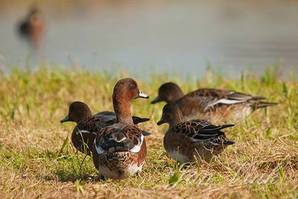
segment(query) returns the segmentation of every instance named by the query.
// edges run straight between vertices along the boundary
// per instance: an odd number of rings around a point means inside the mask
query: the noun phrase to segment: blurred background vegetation
[[[120,71],[127,71],[131,74],[143,77],[150,73],[163,73],[178,74],[185,77],[192,76],[201,77],[208,66],[232,77],[240,77],[241,71],[252,71],[257,74],[263,73],[266,67],[280,66],[280,75],[286,76],[291,71],[298,72],[298,25],[298,1],[292,0],[279,1],[275,0],[242,0],[238,1],[226,0],[207,1],[199,0],[145,0],[141,1],[131,0],[87,0],[78,0],[74,1],[66,0],[24,0],[0,0],[0,67],[5,71],[12,66],[33,68],[39,65],[59,65],[63,68],[85,68],[89,70],[103,70],[111,72]],[[30,49],[27,43],[19,39],[16,33],[17,25],[26,17],[32,6],[36,6],[41,12],[44,22],[45,29],[42,41],[38,51]]]

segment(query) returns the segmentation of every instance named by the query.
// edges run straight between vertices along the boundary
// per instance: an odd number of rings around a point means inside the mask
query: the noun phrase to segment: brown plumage
[[[172,113],[172,117],[176,118],[176,121],[181,122],[195,119],[206,120],[213,124],[235,123],[241,121],[257,109],[275,105],[278,103],[267,102],[265,97],[257,96],[253,96],[249,94],[229,90],[219,89],[203,88],[195,91],[191,92],[175,101],[170,101],[164,108],[168,110],[164,112],[171,115]],[[169,89],[167,93],[169,95],[173,95],[173,89]]]
[[[94,142],[96,136],[96,132],[98,132],[101,128],[117,123],[117,121],[115,113],[107,111],[97,113],[93,115],[88,105],[82,102],[77,101],[71,103],[69,107],[69,112],[67,116],[60,122],[62,123],[71,121],[77,123],[76,127],[74,128],[71,136],[71,140],[75,148],[80,151],[89,155],[90,155],[90,150]],[[136,124],[143,122],[150,120],[147,118],[142,118],[133,116],[133,123]]]
[[[101,175],[107,178],[119,179],[128,177],[138,172],[140,172],[144,163],[146,154],[146,145],[143,131],[133,124],[133,121],[131,115],[131,101],[134,99],[139,97],[148,98],[145,94],[139,91],[137,84],[133,79],[127,78],[118,81],[114,87],[113,96],[113,103],[118,123],[100,129],[97,134],[92,150],[94,164]]]
[[[169,122],[170,126],[164,137],[164,146],[167,153],[171,158],[181,163],[184,163],[196,161],[205,161],[209,162],[214,155],[218,155],[229,145],[235,144],[234,142],[226,138],[225,134],[220,130],[230,127],[234,125],[228,125],[216,126],[211,124],[206,121],[198,120],[193,120],[179,123],[171,121],[170,122],[171,118],[165,118],[165,122],[159,122],[158,125]]]

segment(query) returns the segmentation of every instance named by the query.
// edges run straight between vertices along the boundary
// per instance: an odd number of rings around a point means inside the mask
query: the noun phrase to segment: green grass
[[[155,198],[191,197],[212,198],[224,197],[233,198],[245,197],[252,198],[298,198],[298,83],[296,78],[292,77],[283,81],[279,79],[276,70],[267,70],[260,78],[250,74],[242,74],[239,79],[227,79],[222,75],[209,71],[202,78],[195,81],[191,80],[173,79],[166,75],[155,75],[145,82],[137,80],[141,89],[152,96],[156,96],[159,85],[168,80],[175,81],[180,84],[185,92],[201,87],[212,87],[232,89],[257,95],[261,95],[281,104],[266,110],[260,110],[237,126],[227,131],[228,137],[236,141],[236,144],[230,147],[221,155],[208,164],[197,165],[188,169],[184,169],[167,157],[163,148],[162,141],[167,126],[158,127],[155,123],[160,117],[163,104],[151,105],[149,101],[139,100],[134,101],[134,114],[139,116],[150,117],[151,121],[140,126],[153,134],[147,139],[148,151],[147,161],[141,174],[125,180],[100,180],[96,178],[96,172],[91,159],[75,151],[69,140],[74,124],[62,124],[58,123],[67,113],[68,105],[71,101],[78,100],[86,102],[94,112],[105,110],[112,110],[111,95],[114,84],[118,79],[127,75],[112,76],[97,72],[52,70],[45,68],[41,68],[33,72],[27,71],[13,70],[8,74],[0,74],[0,188],[0,198],[40,198],[99,197],[129,197],[142,198],[146,197]]]

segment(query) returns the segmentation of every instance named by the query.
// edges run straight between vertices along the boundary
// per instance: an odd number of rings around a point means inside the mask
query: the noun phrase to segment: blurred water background
[[[225,74],[236,77],[244,71],[260,74],[268,67],[278,66],[282,76],[291,72],[298,73],[298,1],[294,0],[217,0],[213,1],[195,0],[71,0],[45,0],[41,1],[21,0],[0,0],[0,68],[5,71],[12,67],[29,67],[33,68],[40,64],[69,68],[80,67],[90,70],[123,71],[142,77],[148,76],[152,73],[171,73],[185,77],[190,75],[199,76],[204,73],[208,66]],[[28,10],[33,4],[37,4],[44,16],[46,24],[46,33],[41,47],[37,52],[31,49],[27,43],[20,40],[16,33],[16,24],[27,14]]]

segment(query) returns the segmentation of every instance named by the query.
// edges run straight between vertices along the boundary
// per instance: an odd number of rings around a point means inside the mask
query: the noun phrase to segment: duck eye
[[[130,83],[129,86],[130,89],[135,89],[136,87],[137,86],[133,83]]]

